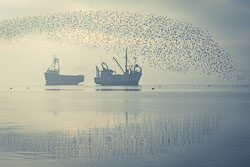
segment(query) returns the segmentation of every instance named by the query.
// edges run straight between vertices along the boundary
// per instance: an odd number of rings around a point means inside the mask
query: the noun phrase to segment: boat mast
[[[58,71],[60,71],[59,59],[57,58],[58,67]]]
[[[125,72],[127,72],[127,49],[126,47],[126,51],[125,62],[126,60],[125,65]]]
[[[59,59],[55,57],[54,58],[54,69],[52,70],[56,71],[60,71]]]
[[[52,63],[48,69],[52,70],[53,71],[58,71],[59,73],[60,70],[59,59],[54,56],[54,59]]]
[[[56,70],[56,66],[57,62],[55,57],[54,57],[53,70]]]

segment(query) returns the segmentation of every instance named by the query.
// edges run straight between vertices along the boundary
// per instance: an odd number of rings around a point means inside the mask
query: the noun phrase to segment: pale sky
[[[63,12],[93,10],[107,10],[139,12],[146,14],[152,14],[165,16],[185,22],[189,22],[198,27],[210,32],[214,40],[218,41],[221,47],[231,54],[239,69],[245,74],[247,79],[245,82],[249,82],[250,67],[248,64],[250,60],[250,1],[246,0],[154,0],[127,0],[125,1],[119,0],[31,0],[0,0],[0,20],[4,20],[19,17],[24,17],[51,14],[59,12]],[[53,54],[57,54],[61,61],[62,68],[62,72],[71,73],[77,73],[82,70],[86,76],[86,82],[92,83],[95,68],[94,65],[102,58],[99,54],[110,54],[103,51],[91,51],[85,48],[81,48],[73,46],[62,45],[48,41],[44,41],[37,39],[21,39],[17,42],[0,46],[0,72],[2,83],[11,85],[17,84],[28,84],[39,83],[44,84],[44,78],[43,73],[50,64],[52,60]],[[153,69],[145,67],[141,83],[144,84],[168,84],[184,82],[191,83],[196,83],[191,76],[180,74],[167,74],[159,73]],[[88,60],[81,58],[84,54],[91,54],[96,55],[94,59]],[[204,82],[211,80],[202,78]],[[66,55],[75,55],[70,57]],[[90,66],[85,64],[94,64]]]

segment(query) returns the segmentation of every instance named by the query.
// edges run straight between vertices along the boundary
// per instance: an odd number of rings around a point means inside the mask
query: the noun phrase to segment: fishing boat
[[[116,72],[111,69],[109,69],[108,65],[104,62],[101,63],[102,70],[101,71],[97,65],[96,68],[96,76],[94,79],[95,83],[97,84],[111,86],[137,86],[141,77],[142,73],[142,68],[137,64],[136,63],[136,58],[134,65],[132,65],[128,66],[128,61],[127,50],[126,48],[125,62],[125,66],[123,70],[122,66],[119,63],[115,57],[113,57],[113,59],[117,64],[119,66],[123,73],[121,74],[116,74]]]
[[[54,58],[52,63],[44,74],[45,74],[46,85],[79,85],[77,84],[84,81],[84,75],[61,75],[60,72],[59,59],[55,57]]]

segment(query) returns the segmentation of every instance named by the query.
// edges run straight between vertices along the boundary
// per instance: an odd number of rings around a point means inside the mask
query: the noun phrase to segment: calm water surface
[[[94,166],[149,166],[161,167],[170,166],[250,166],[250,85],[237,86],[225,85],[215,86],[156,86],[122,87],[80,86],[33,86],[28,87],[18,86],[12,88],[6,87],[0,87],[0,166],[10,167],[19,166],[29,167],[38,166]]]

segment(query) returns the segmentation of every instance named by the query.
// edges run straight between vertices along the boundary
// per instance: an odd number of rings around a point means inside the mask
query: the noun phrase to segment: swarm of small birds
[[[190,71],[194,71],[209,76],[215,76],[224,80],[240,80],[236,73],[236,64],[232,61],[232,56],[223,49],[212,37],[209,33],[187,22],[183,22],[163,16],[147,15],[140,13],[109,11],[80,11],[78,12],[59,13],[42,16],[37,16],[21,18],[17,18],[0,21],[0,44],[5,42],[18,40],[24,37],[28,37],[39,36],[62,43],[67,43],[73,45],[91,48],[100,48],[119,53],[124,53],[126,47],[128,50],[128,54],[138,58],[152,67],[165,72],[180,72],[185,73]]]

